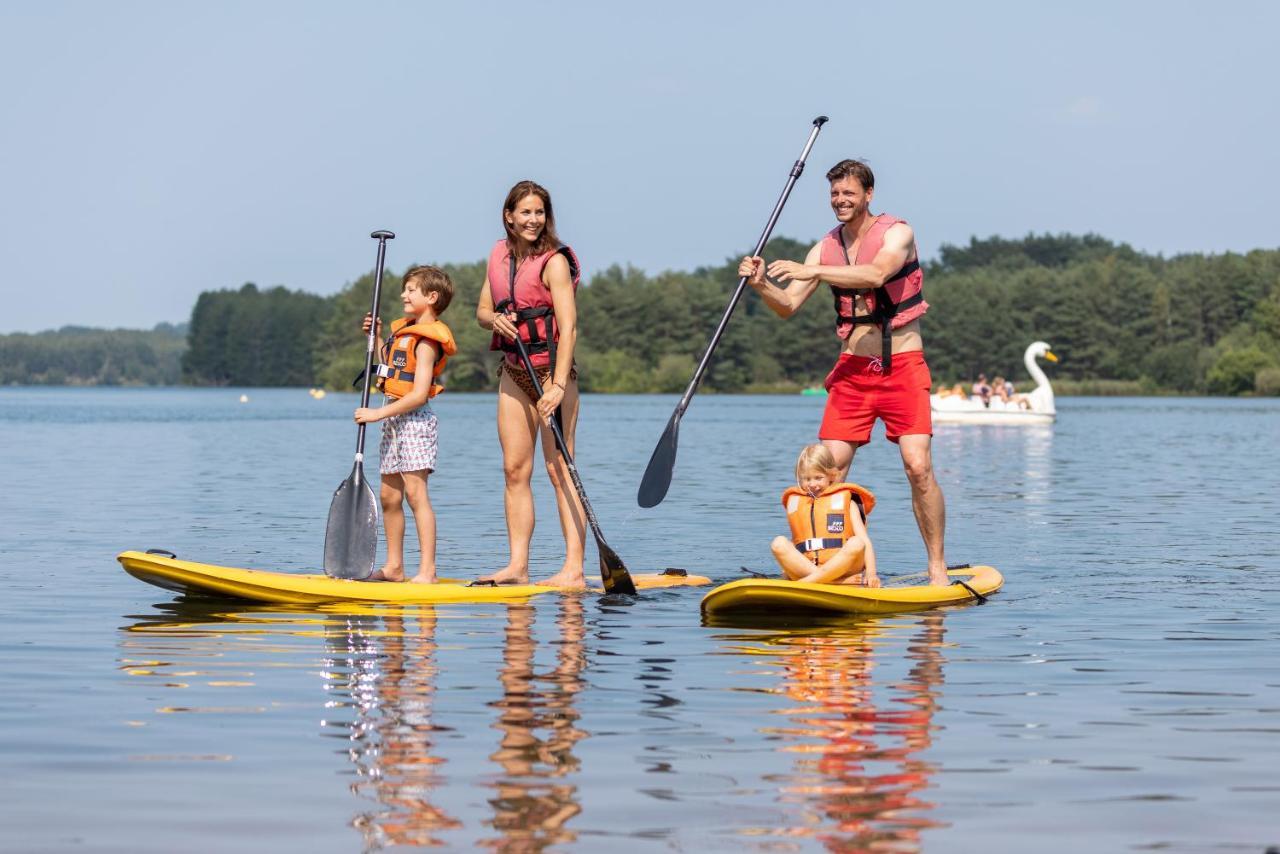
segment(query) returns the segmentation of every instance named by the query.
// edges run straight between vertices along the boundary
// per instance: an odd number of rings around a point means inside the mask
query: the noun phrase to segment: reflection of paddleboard
[[[709,616],[751,613],[774,615],[815,613],[849,614],[891,613],[926,609],[946,605],[977,601],[1000,589],[1004,580],[997,570],[988,566],[949,569],[954,584],[947,586],[916,585],[873,588],[850,585],[815,584],[779,579],[748,578],[722,585],[709,592],[702,600],[702,612]]]
[[[449,580],[435,584],[421,584],[344,580],[316,574],[297,574],[226,567],[181,560],[158,554],[126,551],[116,557],[127,572],[140,580],[181,594],[274,603],[311,604],[337,602],[436,603],[459,602],[473,603],[525,599],[542,593],[557,592],[559,588],[535,584],[483,586],[469,586],[464,582]],[[710,584],[710,580],[703,576],[683,574],[683,570],[669,570],[665,573],[631,574],[636,587],[642,589]]]

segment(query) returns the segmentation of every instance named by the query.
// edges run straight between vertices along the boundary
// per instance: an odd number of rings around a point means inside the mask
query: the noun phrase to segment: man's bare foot
[[[951,580],[946,568],[945,564],[937,566],[929,566],[928,570],[929,584],[935,586],[947,586],[951,584]]]
[[[528,571],[527,567],[512,567],[510,565],[491,574],[480,577],[477,581],[484,582],[493,582],[499,584],[515,583],[516,584],[528,584]]]
[[[582,567],[572,568],[565,567],[548,579],[537,581],[539,585],[556,587],[568,590],[583,590],[587,588]]]
[[[437,578],[435,570],[427,571],[421,571],[409,581],[412,583],[423,584],[433,584],[437,582]]]
[[[381,581],[400,582],[404,581],[403,567],[387,564],[380,569],[375,571],[369,576],[368,580],[377,581]]]

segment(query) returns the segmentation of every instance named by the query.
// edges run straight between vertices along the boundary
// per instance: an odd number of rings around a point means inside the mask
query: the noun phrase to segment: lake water
[[[330,495],[351,469],[354,395],[313,400],[304,390],[0,389],[0,434],[9,453],[0,504],[1,800],[0,849],[14,851],[356,851],[432,845],[507,850],[1070,852],[1085,851],[1261,851],[1280,842],[1280,634],[1279,401],[1182,399],[1062,399],[1054,428],[939,426],[934,458],[948,504],[948,561],[995,564],[1007,586],[984,606],[800,627],[703,627],[697,589],[667,590],[632,601],[550,595],[523,604],[304,609],[186,604],[125,574],[113,558],[120,550],[164,547],[189,560],[301,572],[319,567]],[[607,539],[635,572],[677,566],[726,582],[747,567],[772,571],[767,542],[786,527],[778,500],[798,448],[814,435],[824,401],[799,397],[698,397],[683,422],[675,481],[664,504],[642,512],[633,500],[640,476],[676,398],[587,396],[579,435],[578,464]],[[500,466],[490,395],[447,394],[438,401],[442,456],[432,483],[443,573],[475,577],[505,559]],[[878,435],[857,457],[851,477],[878,493],[870,528],[884,576],[923,570],[923,556],[896,450]],[[552,573],[561,558],[550,489],[538,471],[534,578]]]

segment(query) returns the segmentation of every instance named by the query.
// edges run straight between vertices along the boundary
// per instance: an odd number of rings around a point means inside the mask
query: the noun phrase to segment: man
[[[738,270],[775,313],[785,318],[797,311],[824,281],[835,294],[836,332],[844,347],[826,382],[829,395],[818,437],[832,452],[845,477],[858,446],[868,442],[876,418],[884,420],[888,439],[898,444],[911,489],[913,510],[927,551],[929,583],[937,585],[949,584],[944,553],[945,501],[933,471],[931,455],[930,373],[924,359],[919,319],[927,310],[913,231],[905,221],[887,214],[873,215],[869,209],[874,193],[874,174],[864,162],[844,159],[828,172],[831,206],[840,224],[811,249],[803,264],[781,259],[768,266],[768,274],[789,285],[777,286],[766,277],[763,259],[753,256],[744,258]]]

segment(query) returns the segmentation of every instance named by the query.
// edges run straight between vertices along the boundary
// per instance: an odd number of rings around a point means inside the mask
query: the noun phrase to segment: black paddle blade
[[[364,477],[361,464],[357,461],[350,476],[335,490],[328,517],[324,549],[324,570],[327,575],[337,578],[363,580],[373,574],[377,551],[379,514],[375,495]]]
[[[605,543],[597,537],[597,544],[600,557],[601,574],[606,594],[637,595],[637,589],[628,571],[619,556]]]
[[[679,419],[678,415],[673,415],[655,448],[644,474],[637,495],[638,504],[643,508],[651,508],[658,505],[665,498],[671,483],[677,450]]]

